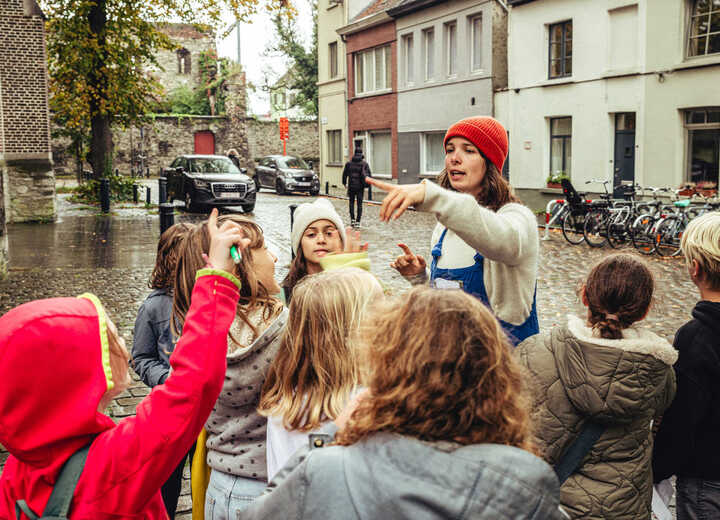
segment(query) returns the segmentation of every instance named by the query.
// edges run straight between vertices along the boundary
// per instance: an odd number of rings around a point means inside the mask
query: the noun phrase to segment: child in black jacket
[[[712,212],[693,220],[683,236],[681,246],[685,256],[690,277],[700,291],[701,300],[692,311],[693,319],[681,327],[676,333],[674,345],[680,353],[675,368],[677,379],[677,391],[675,399],[663,417],[656,437],[653,455],[653,478],[656,483],[676,474],[677,520],[694,520],[700,518],[720,518],[720,409],[717,405],[720,400],[720,212]]]

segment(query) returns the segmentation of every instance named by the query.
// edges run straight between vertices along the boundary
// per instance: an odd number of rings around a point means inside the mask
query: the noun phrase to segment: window
[[[435,52],[434,41],[434,29],[428,29],[423,31],[423,50],[425,69],[425,79],[429,80],[433,79],[435,72],[435,63],[434,56]]]
[[[353,140],[355,147],[361,147],[369,164],[373,176],[390,177],[392,172],[392,158],[391,133],[388,129],[374,132],[356,131]]]
[[[572,20],[561,23],[550,25],[549,30],[550,37],[549,50],[549,79],[568,76],[572,75]]]
[[[720,53],[720,1],[716,0],[694,0],[692,9],[689,32],[688,51],[688,56],[699,56],[711,54]]]
[[[412,85],[414,82],[414,56],[413,34],[409,34],[402,37],[403,72],[404,80],[406,85]]]
[[[333,164],[342,164],[342,140],[341,136],[342,132],[341,130],[328,130],[327,133],[328,159],[328,163]]]
[[[473,72],[482,70],[482,17],[478,15],[470,18],[469,21],[471,52],[470,51],[471,60],[471,69]]]
[[[445,46],[446,52],[445,54],[447,66],[447,75],[451,77],[457,75],[457,23],[452,22],[445,24]]]
[[[289,107],[293,107],[296,105],[297,97],[295,93],[290,93],[289,96]]]
[[[190,53],[187,49],[183,48],[176,52],[178,64],[178,74],[185,75],[191,74],[191,58]]]
[[[562,174],[570,176],[571,172],[571,158],[572,120],[571,116],[561,118],[550,118],[550,125],[551,132],[550,143],[550,174]]]
[[[338,50],[337,42],[333,42],[328,45],[329,61],[329,77],[334,78],[338,76],[338,61],[337,48]]]
[[[422,149],[422,167],[423,173],[439,173],[444,169],[445,159],[445,153],[443,143],[444,133],[428,133],[423,134]]]
[[[356,94],[366,94],[391,89],[391,49],[390,45],[380,47],[355,54],[355,90]]]
[[[719,179],[720,161],[720,107],[713,107],[689,110],[685,112],[685,126],[688,131],[689,156],[687,177],[689,181],[708,188],[717,188]]]

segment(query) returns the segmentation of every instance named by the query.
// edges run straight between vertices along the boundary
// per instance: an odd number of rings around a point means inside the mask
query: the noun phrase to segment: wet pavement
[[[19,304],[38,298],[74,295],[89,291],[98,295],[130,345],[136,310],[149,292],[147,282],[154,263],[159,230],[158,207],[128,204],[114,205],[109,216],[99,215],[97,208],[69,203],[67,195],[58,195],[58,221],[48,224],[16,224],[8,226],[10,271],[7,279],[0,282],[0,314]],[[567,245],[560,233],[551,231],[549,241],[542,241],[537,291],[538,311],[541,327],[545,329],[562,322],[567,313],[583,313],[576,291],[591,265],[614,250]],[[378,206],[366,204],[364,208],[362,233],[364,241],[369,241],[372,271],[394,291],[404,291],[410,286],[388,265],[400,251],[395,244],[400,241],[407,243],[414,252],[429,257],[430,237],[435,221],[432,215],[409,211],[398,221],[387,224],[378,222]],[[656,276],[657,286],[654,307],[643,325],[671,340],[676,329],[687,320],[698,297],[696,289],[689,280],[682,260],[645,257]],[[263,228],[270,247],[278,256],[277,273],[279,280],[285,275],[290,258],[289,205],[312,201],[308,196],[281,196],[264,191],[259,194],[254,213],[248,215]],[[113,403],[110,413],[117,418],[133,414],[135,406],[149,390],[141,383],[137,382]],[[175,221],[201,221],[206,215],[187,213],[177,201]],[[188,519],[189,497],[186,493],[181,499],[179,520]],[[329,199],[347,222],[347,202],[341,199]],[[0,453],[0,464],[4,463],[5,454]]]

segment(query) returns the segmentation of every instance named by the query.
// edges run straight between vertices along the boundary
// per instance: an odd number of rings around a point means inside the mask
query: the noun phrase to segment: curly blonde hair
[[[494,443],[519,447],[534,452],[530,428],[529,403],[523,381],[523,371],[513,358],[509,341],[495,318],[479,300],[461,291],[435,290],[420,286],[410,291],[389,305],[380,305],[368,324],[364,348],[366,373],[364,377],[370,396],[361,400],[346,425],[335,437],[338,444],[349,445],[378,432],[394,432],[427,441],[453,441],[460,444]]]

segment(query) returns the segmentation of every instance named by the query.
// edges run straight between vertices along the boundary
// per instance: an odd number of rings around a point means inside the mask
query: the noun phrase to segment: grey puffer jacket
[[[238,518],[252,520],[266,519],[319,520],[359,519],[428,520],[451,519],[524,520],[560,520],[557,478],[551,468],[539,458],[521,449],[493,444],[461,446],[453,443],[427,443],[405,436],[384,433],[374,435],[351,446],[333,446],[310,450],[309,446],[300,449],[273,480],[267,494],[260,497],[245,511],[239,512]]]
[[[605,425],[606,429],[585,458],[580,467],[561,487],[561,504],[571,518],[606,520],[628,520],[649,519],[651,514],[652,482],[651,460],[652,450],[651,421],[661,415],[671,402],[675,393],[675,375],[671,365],[677,360],[677,352],[666,340],[642,328],[633,326],[623,331],[623,339],[609,340],[596,337],[580,318],[569,316],[568,325],[527,339],[516,348],[515,355],[530,372],[530,387],[533,397],[532,417],[535,424],[537,442],[550,465],[557,464],[568,447],[579,435],[587,419],[592,419]]]

